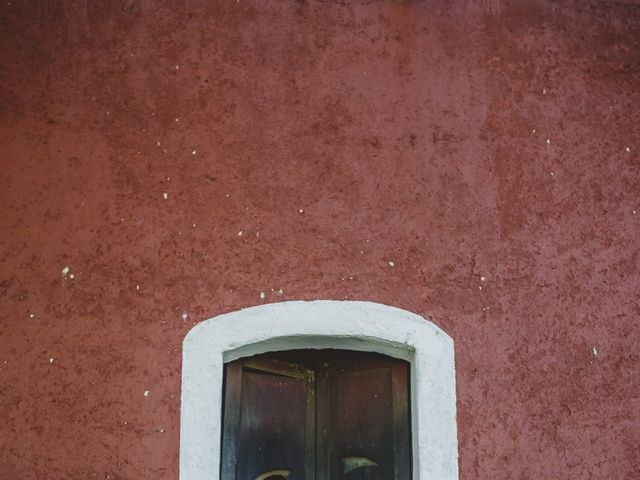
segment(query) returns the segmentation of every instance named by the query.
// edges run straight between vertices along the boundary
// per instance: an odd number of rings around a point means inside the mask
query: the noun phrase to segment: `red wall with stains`
[[[640,8],[636,2],[578,1],[276,1],[108,2],[11,0],[0,5],[0,479],[178,478],[181,341],[192,325],[218,314],[261,303],[297,299],[348,299],[381,302],[428,316],[453,337],[456,346],[460,479],[640,478],[640,300],[640,130]]]

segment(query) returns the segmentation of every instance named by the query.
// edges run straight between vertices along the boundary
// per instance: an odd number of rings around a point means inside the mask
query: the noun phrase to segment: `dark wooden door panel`
[[[304,469],[304,446],[306,418],[306,386],[304,380],[269,373],[245,371],[243,377],[239,440],[238,441],[238,457],[244,459],[237,467],[237,480],[252,480],[265,472],[281,469],[290,471],[301,480]]]
[[[251,359],[242,363],[240,368],[233,366],[227,370],[227,383],[233,374],[240,376],[240,389],[236,388],[235,398],[227,397],[225,405],[225,431],[227,418],[236,420],[235,442],[229,442],[235,450],[235,455],[223,446],[223,480],[254,480],[272,471],[274,477],[285,476],[291,480],[304,480],[313,474],[315,409],[313,372],[298,366],[270,360],[260,361]]]
[[[324,378],[323,389],[319,393],[319,402],[327,402],[326,407],[319,406],[320,418],[329,425],[322,441],[327,444],[323,452],[327,464],[324,474],[327,480],[410,480],[409,424],[407,381],[407,368],[404,362],[392,360],[368,359],[327,362],[320,376]]]
[[[333,412],[329,442],[330,446],[330,471],[332,480],[351,479],[386,480],[393,478],[393,417],[391,407],[392,398],[391,391],[391,377],[389,368],[377,368],[372,370],[346,371],[334,369],[332,377],[331,411]]]

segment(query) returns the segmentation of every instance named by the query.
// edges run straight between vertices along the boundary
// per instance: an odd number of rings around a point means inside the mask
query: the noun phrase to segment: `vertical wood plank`
[[[237,443],[239,426],[241,400],[242,378],[242,361],[239,360],[225,365],[225,390],[223,412],[223,422],[221,468],[221,480],[235,480],[236,474]]]
[[[305,480],[314,480],[316,475],[316,389],[316,376],[314,370],[307,370],[306,377],[306,396],[307,408],[305,444]]]
[[[328,441],[330,437],[330,396],[329,365],[327,362],[318,362],[316,370],[316,383],[317,387],[316,402],[317,407],[316,416],[316,480],[330,480],[330,468],[329,448]]]
[[[392,365],[392,388],[393,428],[394,460],[394,474],[395,480],[407,480],[411,478],[411,444],[410,421],[410,407],[408,390],[409,370],[406,363],[395,361]]]

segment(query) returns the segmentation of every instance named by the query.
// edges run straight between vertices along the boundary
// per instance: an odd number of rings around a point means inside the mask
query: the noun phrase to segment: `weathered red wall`
[[[427,315],[456,341],[461,479],[640,478],[640,300],[640,8],[631,2],[559,1],[341,1],[81,2],[11,0],[0,5],[0,202],[0,475],[1,479],[178,478],[181,339],[195,323],[218,314],[263,302],[316,298],[372,300]]]

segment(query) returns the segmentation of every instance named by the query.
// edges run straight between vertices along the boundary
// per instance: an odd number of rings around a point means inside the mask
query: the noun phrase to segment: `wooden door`
[[[291,480],[313,479],[315,467],[315,390],[314,371],[298,365],[265,358],[256,358],[236,361],[228,364],[226,370],[223,440],[221,475],[222,480],[262,480],[284,478]]]
[[[359,358],[321,363],[318,370],[318,479],[343,480],[409,480],[411,473],[408,388],[408,370],[407,363],[392,359],[377,359]]]
[[[406,362],[374,354],[346,352],[342,358],[339,350],[326,351],[302,351],[280,352],[274,359],[264,355],[227,363],[226,372],[221,479],[228,480],[411,480],[410,420],[408,386],[409,369]]]

